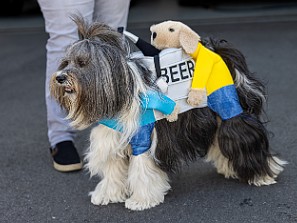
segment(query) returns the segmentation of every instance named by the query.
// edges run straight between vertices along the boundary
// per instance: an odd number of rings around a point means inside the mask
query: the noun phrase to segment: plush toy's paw
[[[200,104],[203,100],[205,94],[205,90],[203,89],[191,89],[188,95],[187,103],[192,106],[196,106]]]
[[[172,113],[170,115],[166,116],[167,121],[172,122],[177,121],[178,119],[179,110],[180,110],[178,105],[175,105],[174,109]]]

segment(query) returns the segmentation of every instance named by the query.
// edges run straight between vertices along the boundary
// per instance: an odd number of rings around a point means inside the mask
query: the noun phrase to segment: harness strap
[[[155,55],[154,57],[154,61],[156,72],[157,78],[161,77],[161,73],[160,60],[159,55]]]

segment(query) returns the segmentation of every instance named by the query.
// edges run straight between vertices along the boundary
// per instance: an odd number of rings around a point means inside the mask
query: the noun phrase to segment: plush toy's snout
[[[150,27],[151,35],[151,44],[157,48],[161,50],[167,48],[180,48],[179,38],[178,37],[179,33],[178,24],[179,23],[171,21],[167,21],[162,23],[161,23]]]

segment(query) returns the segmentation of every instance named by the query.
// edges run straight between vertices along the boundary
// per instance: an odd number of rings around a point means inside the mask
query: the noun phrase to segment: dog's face
[[[100,119],[105,118],[110,118],[115,116],[130,104],[129,97],[134,91],[129,87],[133,81],[128,74],[129,70],[126,59],[126,52],[124,49],[122,36],[115,31],[104,25],[95,23],[89,26],[82,20],[76,20],[82,39],[69,46],[57,72],[52,77],[50,85],[51,94],[68,113],[67,118],[71,120],[74,127],[81,129],[90,125]]]
[[[184,24],[180,22],[174,21],[167,21],[151,26],[150,30],[151,32],[151,44],[156,47],[156,48],[161,50],[167,48],[182,48],[184,49],[186,53],[193,53],[195,50],[199,41],[200,41],[200,36],[196,33],[190,28]]]

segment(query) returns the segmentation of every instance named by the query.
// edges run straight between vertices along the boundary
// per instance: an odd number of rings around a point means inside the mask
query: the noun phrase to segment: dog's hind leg
[[[129,186],[130,198],[126,200],[125,204],[126,208],[133,210],[142,210],[154,207],[164,201],[164,197],[167,193],[170,188],[169,181],[167,174],[158,167],[154,158],[153,154],[155,150],[157,142],[156,131],[154,131],[153,136],[153,140],[151,146],[150,151],[144,153],[136,156],[132,156],[130,162],[128,176],[128,182]]]
[[[225,178],[234,178],[234,179],[238,178],[232,167],[229,163],[229,161],[221,152],[218,144],[217,137],[216,135],[214,142],[209,149],[209,150],[206,157],[206,161],[209,162],[213,163],[213,164],[217,170],[218,173],[224,175]]]
[[[273,174],[272,176],[266,175],[262,176],[258,176],[253,179],[248,181],[249,184],[257,186],[268,185],[276,183],[275,179],[276,179],[279,174],[284,170],[284,166],[288,164],[288,162],[283,160],[282,160],[276,156],[271,156],[273,157],[268,158],[268,164]]]
[[[127,178],[128,168],[127,149],[119,148],[118,144],[120,136],[118,132],[106,127],[102,125],[100,125],[92,130],[90,138],[90,147],[88,152],[86,155],[86,159],[87,163],[86,166],[90,172],[91,176],[98,175],[103,179],[98,184],[93,192],[90,192],[91,198],[91,202],[96,205],[106,205],[110,203],[124,202],[127,197]]]
[[[218,143],[216,138],[213,144],[210,148],[207,154],[206,159],[207,162],[211,162],[216,168],[218,173],[224,175],[224,177],[228,179],[231,178],[237,179],[239,178],[233,168],[232,163],[230,163],[229,159],[224,156],[220,150]],[[268,158],[269,167],[270,167],[273,173],[273,176],[265,175],[261,176],[257,176],[251,180],[248,181],[248,184],[257,186],[268,185],[276,183],[275,179],[279,174],[279,173],[283,171],[283,165],[284,167],[287,163],[288,162],[282,160],[275,156],[270,157],[272,158]]]
[[[268,133],[261,121],[254,117],[246,113],[234,117],[228,120],[222,121],[221,125],[218,131],[218,142],[221,153],[228,158],[230,167],[231,166],[241,182],[246,182],[252,185],[258,186],[275,184],[277,176],[283,171],[286,162],[280,159],[271,153],[269,145]]]

